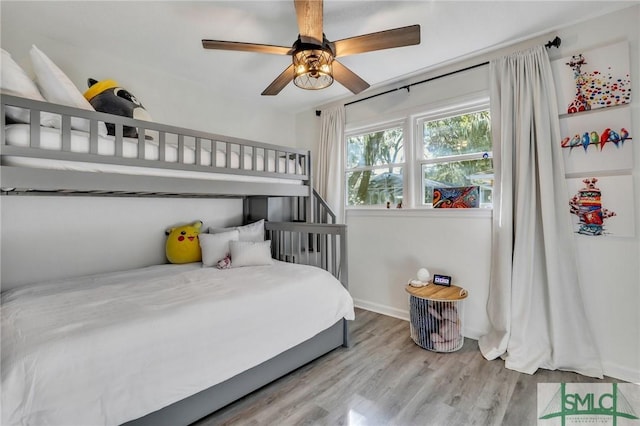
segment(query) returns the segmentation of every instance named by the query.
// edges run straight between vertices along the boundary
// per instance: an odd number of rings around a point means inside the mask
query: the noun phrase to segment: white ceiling
[[[151,2],[113,1],[109,2],[85,1],[13,2],[2,0],[3,37],[11,37],[11,31],[35,32],[53,40],[85,50],[98,49],[106,55],[117,57],[125,61],[144,62],[151,68],[161,67],[165,73],[200,84],[221,99],[239,98],[243,101],[290,111],[298,111],[351,95],[349,91],[337,83],[322,91],[305,91],[290,84],[276,97],[260,97],[262,90],[290,64],[290,57],[255,53],[206,50],[201,47],[201,38],[291,46],[298,34],[293,1],[175,1]],[[324,4],[324,32],[330,41],[413,24],[421,24],[421,45],[362,54],[341,58],[341,62],[375,87],[475,52],[512,43],[588,18],[638,3],[627,1],[366,1],[326,0]]]

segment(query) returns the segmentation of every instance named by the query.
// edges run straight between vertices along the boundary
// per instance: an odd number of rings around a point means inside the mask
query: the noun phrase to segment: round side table
[[[468,295],[466,290],[455,285],[447,286],[431,284],[421,287],[406,286],[406,290],[410,296],[410,331],[412,340],[421,347],[428,350],[439,352],[452,352],[458,350],[463,346],[464,340],[462,333],[462,321],[463,317],[462,302]]]

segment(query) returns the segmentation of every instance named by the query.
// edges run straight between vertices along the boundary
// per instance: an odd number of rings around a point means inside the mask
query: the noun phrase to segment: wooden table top
[[[405,290],[412,295],[424,299],[433,300],[452,301],[465,299],[468,295],[468,292],[464,289],[455,285],[447,286],[443,286],[430,283],[428,285],[421,287],[414,287],[410,285],[406,285]]]

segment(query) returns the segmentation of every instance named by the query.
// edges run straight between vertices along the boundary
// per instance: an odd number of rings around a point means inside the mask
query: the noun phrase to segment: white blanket
[[[115,425],[147,414],[234,376],[312,337],[342,318],[354,319],[353,302],[349,294],[333,276],[319,268],[276,262],[272,265],[221,270],[201,267],[200,263],[185,265],[161,265],[137,270],[55,281],[15,289],[2,294],[1,318],[2,322],[2,425]]]

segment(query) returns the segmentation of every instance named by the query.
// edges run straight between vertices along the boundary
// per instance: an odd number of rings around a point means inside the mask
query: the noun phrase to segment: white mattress
[[[52,281],[3,292],[1,309],[2,329],[2,425],[115,425],[145,415],[236,375],[312,337],[342,318],[354,319],[353,302],[349,294],[335,278],[320,268],[277,262],[272,265],[221,270],[201,267],[200,263],[185,265],[161,265],[142,269],[67,280]]]
[[[197,172],[156,168],[117,165],[118,157],[113,158],[114,164],[95,163],[34,158],[5,156],[2,161],[4,165],[53,169],[160,176],[184,177],[217,180],[241,180],[286,183],[298,183],[290,179],[266,178],[219,173]],[[26,147],[30,145],[29,124],[12,124],[5,127],[5,138],[7,145]],[[44,127],[40,127],[40,149],[62,151],[62,141],[59,129]],[[90,153],[89,133],[71,130],[70,151],[77,153]],[[227,154],[222,150],[216,149],[215,166],[240,170],[240,154],[231,149],[230,163],[227,167]],[[111,136],[98,136],[97,155],[115,156],[115,138]],[[138,158],[138,139],[123,138],[122,158]],[[256,171],[264,171],[275,172],[275,156],[264,157],[259,150],[256,159]],[[144,159],[155,161],[159,160],[159,145],[156,141],[146,140],[144,146]],[[165,163],[178,163],[178,145],[171,143],[165,143]],[[203,144],[200,150],[201,159],[200,166],[212,166],[212,158],[210,146]],[[184,146],[184,164],[196,165],[196,149],[192,146]],[[243,156],[242,169],[252,170],[252,153],[249,149]],[[300,165],[290,158],[288,172],[290,174],[302,173]],[[279,170],[285,174],[286,158],[279,158]]]

